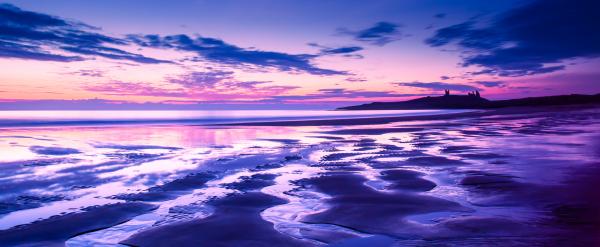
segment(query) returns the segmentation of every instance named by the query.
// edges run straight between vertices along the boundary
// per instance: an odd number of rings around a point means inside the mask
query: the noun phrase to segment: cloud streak
[[[356,102],[371,101],[375,98],[398,98],[418,96],[423,96],[423,94],[414,94],[412,93],[408,94],[383,91],[354,90],[352,90],[341,88],[328,88],[326,89],[321,89],[314,93],[303,95],[283,95],[270,97],[262,102],[269,102],[267,103],[278,102],[306,102],[315,101],[328,102],[341,100],[345,102]]]
[[[443,90],[447,89],[452,90],[464,92],[477,90],[481,90],[478,88],[473,86],[462,84],[458,84],[439,82],[395,82],[397,83],[393,83],[398,86],[418,88],[428,89],[435,90]]]
[[[316,75],[344,75],[348,72],[320,68],[314,65],[312,60],[318,57],[318,55],[310,54],[292,54],[280,52],[258,50],[242,48],[228,43],[222,40],[208,37],[198,36],[190,36],[183,34],[165,36],[155,35],[129,35],[128,38],[140,46],[192,52],[198,55],[197,59],[203,59],[212,62],[236,66],[241,65],[245,65],[272,68],[282,71],[293,72],[303,72]]]
[[[388,22],[378,22],[371,27],[364,29],[355,31],[344,28],[337,29],[339,34],[352,36],[356,41],[359,41],[379,46],[383,46],[391,42],[401,39],[402,35],[399,29],[400,25],[394,23]]]
[[[226,100],[259,100],[281,94],[297,88],[296,86],[289,86],[267,85],[271,82],[265,81],[241,81],[234,79],[233,72],[227,71],[206,71],[204,72],[192,72],[182,75],[176,77],[166,78],[166,83],[159,86],[147,83],[139,82],[130,82],[114,81],[107,83],[87,85],[82,88],[86,91],[99,92],[109,95],[136,96],[169,97],[184,98],[194,100],[215,100],[219,101]]]
[[[135,82],[112,81],[99,84],[87,85],[83,87],[84,90],[94,92],[100,92],[107,95],[134,96],[141,96],[164,97],[187,97],[192,96],[184,90],[180,89],[168,89],[160,87],[156,87],[151,85],[147,83]]]
[[[363,50],[363,48],[362,47],[354,46],[349,46],[347,47],[332,48],[322,49],[321,52],[323,54],[345,54],[352,53]]]
[[[156,59],[118,49],[110,46],[128,45],[128,41],[94,32],[98,29],[82,23],[65,20],[54,16],[24,10],[9,4],[0,4],[0,57],[46,61],[69,62],[84,60],[88,57],[101,57],[119,60],[127,60],[139,63],[153,64],[160,63],[170,63],[167,61]]]
[[[507,86],[505,82],[501,81],[475,81],[474,83],[481,85],[485,87],[492,88],[503,88]]]
[[[105,72],[101,70],[93,69],[83,69],[73,72],[66,73],[66,74],[82,76],[89,77],[96,77],[101,78],[99,77],[104,77]]]

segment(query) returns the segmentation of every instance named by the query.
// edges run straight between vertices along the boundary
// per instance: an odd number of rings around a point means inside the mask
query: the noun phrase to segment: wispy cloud
[[[318,90],[317,92],[304,95],[288,95],[274,96],[264,101],[270,102],[286,102],[293,101],[291,102],[314,101],[323,101],[342,100],[346,102],[352,102],[371,101],[375,98],[397,98],[418,96],[422,96],[424,94],[408,94],[383,91],[354,90],[352,90],[341,88],[328,88]]]
[[[359,30],[351,30],[344,28],[339,28],[337,33],[344,35],[348,35],[352,36],[355,40],[368,43],[373,45],[382,46],[394,41],[401,39],[402,35],[399,29],[400,25],[395,23],[387,22],[378,22],[373,26],[365,29]]]
[[[444,90],[446,89],[460,91],[464,92],[468,91],[481,90],[478,88],[473,86],[462,84],[458,84],[439,82],[396,82],[395,85],[407,87],[419,88],[435,90]]]
[[[88,91],[95,92],[100,92],[107,95],[135,96],[142,96],[165,97],[187,97],[192,96],[186,90],[180,89],[168,89],[163,87],[159,87],[153,86],[147,83],[137,82],[112,81],[98,84],[87,85],[83,86],[83,89]]]
[[[139,45],[145,47],[171,49],[196,53],[199,59],[203,59],[212,62],[231,65],[245,65],[274,68],[281,71],[296,72],[304,72],[316,75],[344,75],[348,72],[320,68],[313,65],[312,60],[320,56],[313,54],[292,54],[281,52],[259,50],[242,48],[228,43],[222,40],[208,37],[198,36],[190,36],[183,34],[178,35],[163,36],[157,35],[129,35],[129,39]]]
[[[83,76],[88,77],[103,77],[105,73],[106,72],[101,70],[95,69],[83,69],[73,72],[66,73],[66,74]]]
[[[489,87],[490,88],[494,87],[498,88],[502,88],[507,86],[506,82],[500,81],[476,81],[472,83],[475,83],[481,85],[485,87]]]
[[[232,71],[215,71],[192,72],[178,76],[166,78],[165,83],[158,85],[140,82],[132,82],[114,81],[106,83],[86,85],[82,89],[94,92],[100,92],[107,95],[145,96],[160,97],[171,97],[184,98],[196,100],[258,100],[282,94],[299,87],[293,86],[288,86],[270,85],[271,83],[267,81],[241,81],[234,78]]]
[[[319,55],[341,55],[354,57],[358,58],[362,58],[363,57],[354,53],[364,50],[364,48],[360,46],[350,46],[332,47],[323,45],[316,43],[312,42],[314,43],[308,43],[308,45],[314,47],[319,48]]]
[[[268,81],[241,81],[235,79],[232,72],[226,71],[207,71],[205,72],[192,72],[173,78],[169,78],[168,81],[173,84],[177,84],[181,86],[192,95],[203,96],[235,98],[258,98],[269,97],[274,95],[278,95],[297,88],[297,86],[288,86],[268,85],[272,83]]]
[[[62,19],[57,17],[35,12],[26,11],[9,4],[0,4],[0,57],[48,61],[70,62],[84,60],[88,57],[103,57],[112,59],[133,61],[139,63],[169,63],[169,61],[160,60],[129,52],[111,46],[126,45],[129,41],[104,35],[95,31],[99,29],[86,24]]]
[[[435,47],[456,43],[458,47],[465,50],[463,66],[479,65],[483,69],[473,74],[487,74],[505,76],[521,76],[554,72],[565,69],[565,64],[560,64],[567,60],[577,58],[594,58],[600,56],[600,34],[597,30],[600,17],[597,12],[600,7],[600,1],[592,0],[575,1],[563,0],[537,0],[494,17],[487,25],[481,21],[471,20],[437,30],[434,36],[424,41],[429,45]]]
[[[346,47],[342,47],[334,48],[322,49],[321,52],[323,54],[345,54],[352,53],[363,50],[363,48],[362,47],[354,46],[350,46]]]

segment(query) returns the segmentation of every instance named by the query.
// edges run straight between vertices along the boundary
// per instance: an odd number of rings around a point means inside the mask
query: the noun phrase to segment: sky
[[[430,95],[439,95],[447,88],[454,94],[464,94],[478,89],[484,98],[495,99],[578,93],[600,93],[600,62],[599,1],[590,0],[470,1],[397,0],[361,1],[354,0],[254,1],[247,0],[113,1],[20,0],[0,2],[0,109],[25,108],[69,108],[204,109],[289,109],[324,108],[378,101],[397,101]]]

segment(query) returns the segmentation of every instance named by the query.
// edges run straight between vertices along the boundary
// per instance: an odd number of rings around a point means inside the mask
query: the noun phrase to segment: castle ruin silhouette
[[[474,97],[481,98],[480,92],[477,90],[469,92],[468,91],[468,96]],[[444,92],[444,96],[450,96],[450,91],[449,89],[445,89]]]

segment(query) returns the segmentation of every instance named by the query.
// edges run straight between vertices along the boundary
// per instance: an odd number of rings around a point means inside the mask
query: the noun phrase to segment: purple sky
[[[0,8],[0,109],[52,108],[65,109],[87,106],[94,109],[128,107],[140,108],[241,109],[324,108],[375,101],[395,101],[441,93],[446,88],[457,94],[479,89],[484,97],[492,99],[576,93],[600,93],[599,73],[600,35],[598,31],[600,2],[590,0],[578,1],[547,0],[529,1],[431,1],[424,0],[390,1],[199,1],[48,1],[3,1]]]

